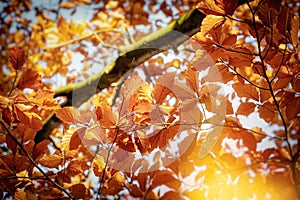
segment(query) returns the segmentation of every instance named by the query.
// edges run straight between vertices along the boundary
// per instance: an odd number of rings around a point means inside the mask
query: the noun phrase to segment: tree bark
[[[171,23],[167,28],[163,28],[143,38],[137,42],[123,49],[118,58],[105,67],[104,70],[99,73],[92,76],[85,81],[73,84],[69,84],[56,90],[56,96],[66,96],[68,100],[67,104],[64,106],[73,106],[77,107],[87,100],[96,93],[109,86],[121,78],[126,73],[155,55],[168,49],[176,49],[181,44],[195,34],[200,31],[201,24],[206,15],[196,8],[182,16],[177,20]],[[50,134],[54,128],[58,126],[60,120],[53,115],[45,124],[42,130],[38,131],[35,137],[35,142],[38,143],[49,137]],[[247,0],[239,0],[237,6],[241,5],[247,2]]]

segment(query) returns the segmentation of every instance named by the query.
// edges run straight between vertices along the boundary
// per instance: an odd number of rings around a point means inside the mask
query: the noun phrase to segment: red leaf
[[[41,80],[41,75],[40,75],[34,70],[30,68],[26,68],[23,72],[20,78],[18,83],[17,88],[22,89],[28,88],[35,89],[39,88],[42,85]]]
[[[87,195],[87,190],[85,186],[83,185],[85,184],[79,183],[78,184],[72,185],[69,189],[72,196],[77,199],[81,199],[81,198],[85,199],[88,194]]]
[[[12,67],[16,70],[17,70],[21,69],[23,65],[25,62],[25,51],[20,47],[13,47],[10,51],[10,61],[12,65]]]
[[[217,6],[218,6],[224,10],[225,12],[225,14],[232,15],[234,12],[238,4],[238,0],[215,0]]]

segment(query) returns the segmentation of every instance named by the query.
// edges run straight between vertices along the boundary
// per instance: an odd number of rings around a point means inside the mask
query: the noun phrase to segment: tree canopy
[[[1,26],[0,31],[1,54],[0,89],[0,197],[18,199],[227,199],[300,199],[300,83],[299,4],[298,0],[193,0],[147,1],[111,0],[99,1],[82,0],[30,1],[0,1]]]

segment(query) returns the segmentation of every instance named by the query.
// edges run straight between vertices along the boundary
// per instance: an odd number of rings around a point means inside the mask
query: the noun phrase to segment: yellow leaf
[[[14,198],[16,200],[26,200],[26,194],[22,189],[18,188],[17,189],[15,193]]]
[[[70,2],[62,2],[60,5],[61,8],[69,9],[74,7],[74,4]]]
[[[212,28],[221,24],[225,21],[225,18],[222,16],[211,15],[207,15],[204,19],[202,24],[201,27],[201,32],[203,35],[204,37]]]

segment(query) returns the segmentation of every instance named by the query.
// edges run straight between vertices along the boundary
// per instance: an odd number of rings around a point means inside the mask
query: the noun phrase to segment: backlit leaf
[[[25,62],[25,52],[22,48],[17,46],[18,47],[13,47],[10,51],[10,61],[12,65],[12,67],[16,70],[20,70]]]
[[[60,4],[60,8],[62,8],[69,9],[74,7],[74,4],[70,2],[61,2]]]
[[[51,155],[47,155],[43,157],[39,160],[39,164],[40,164],[46,167],[52,168],[56,168],[60,165],[62,164],[63,160],[59,155],[53,154],[49,154]]]
[[[33,89],[37,89],[42,86],[41,79],[41,75],[39,74],[34,70],[30,68],[26,68],[22,73],[22,74],[17,85],[17,88],[22,89],[29,88]]]
[[[256,106],[254,103],[250,102],[246,102],[239,105],[241,106],[238,107],[237,114],[239,115],[243,115],[247,116],[252,113],[254,113],[254,110]]]

